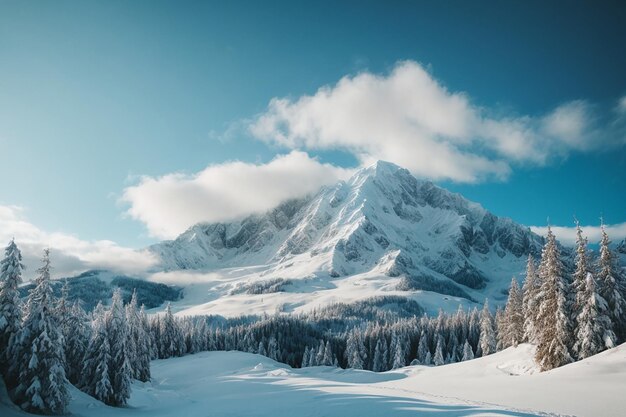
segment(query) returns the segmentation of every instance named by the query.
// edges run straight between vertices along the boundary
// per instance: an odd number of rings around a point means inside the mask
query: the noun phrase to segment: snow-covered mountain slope
[[[152,416],[157,417],[206,415],[208,410],[215,416],[274,416],[291,415],[314,416],[486,416],[572,415],[594,417],[622,417],[626,404],[623,388],[626,377],[626,346],[622,345],[585,360],[543,373],[535,372],[532,359],[533,346],[522,345],[492,355],[470,361],[436,367],[413,366],[383,373],[326,367],[294,369],[259,355],[239,352],[207,352],[152,362],[153,381],[148,383],[134,382],[128,408],[109,407],[72,387],[71,415],[93,417]],[[0,415],[8,417],[30,417],[9,402],[0,380]]]
[[[317,194],[308,198],[286,202],[267,213],[228,224],[197,224],[175,239],[152,246],[150,250],[160,257],[164,272],[186,270],[213,271],[230,285],[230,292],[237,292],[237,285],[247,293],[246,286],[266,280],[268,286],[277,280],[307,280],[307,284],[297,284],[310,290],[331,290],[344,281],[353,278],[361,283],[371,279],[382,279],[386,291],[414,292],[423,291],[475,300],[489,297],[502,299],[513,275],[518,275],[523,271],[528,253],[539,254],[542,242],[540,237],[509,219],[495,216],[477,204],[426,181],[417,180],[406,170],[387,162],[378,162],[357,172],[348,181],[324,188]]]

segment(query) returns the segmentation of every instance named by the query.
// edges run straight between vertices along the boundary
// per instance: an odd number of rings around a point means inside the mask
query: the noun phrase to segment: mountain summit
[[[163,270],[212,270],[235,267],[258,266],[264,269],[263,276],[295,279],[312,278],[330,281],[357,275],[363,275],[396,278],[392,289],[399,291],[423,290],[476,300],[485,296],[501,297],[512,276],[523,272],[527,254],[540,254],[542,238],[507,218],[499,218],[477,204],[426,181],[416,179],[409,171],[389,162],[380,161],[359,170],[348,180],[321,189],[317,194],[301,199],[287,201],[270,211],[230,223],[196,224],[174,240],[153,245],[150,250],[159,256]]]

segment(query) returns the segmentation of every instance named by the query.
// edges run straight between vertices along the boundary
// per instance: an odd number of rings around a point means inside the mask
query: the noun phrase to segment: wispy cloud
[[[295,99],[275,98],[269,103],[267,110],[251,122],[250,131],[256,138],[292,149],[339,149],[351,152],[364,162],[379,159],[387,160],[406,167],[419,176],[438,180],[443,179],[464,182],[476,182],[490,178],[505,179],[516,164],[545,164],[555,157],[562,157],[573,151],[589,151],[615,140],[613,132],[605,132],[598,128],[592,105],[581,100],[564,103],[545,115],[495,115],[496,111],[477,106],[466,93],[450,91],[419,64],[413,61],[399,62],[388,75],[378,75],[367,72],[342,78],[336,85],[322,87],[313,95],[306,95]]]
[[[5,246],[13,237],[24,255],[24,262],[27,267],[25,275],[28,279],[32,278],[38,266],[44,248],[50,248],[54,269],[53,273],[55,277],[69,276],[90,269],[96,269],[100,268],[129,273],[141,273],[156,263],[157,259],[147,251],[140,251],[120,246],[109,240],[89,241],[82,240],[73,235],[59,232],[48,232],[41,229],[27,220],[24,208],[17,206],[0,206],[0,245]]]
[[[552,231],[560,242],[566,245],[573,245],[576,240],[576,227],[551,226]],[[626,238],[626,222],[618,224],[610,225],[604,225],[607,233],[614,243]],[[601,226],[581,226],[584,234],[590,243],[596,243],[600,241],[601,237]],[[547,227],[541,226],[530,226],[531,230],[536,233],[543,236],[547,235]]]
[[[304,152],[294,151],[286,155],[277,156],[268,163],[258,164],[235,161],[212,165],[193,175],[175,173],[157,177],[142,177],[138,184],[125,188],[121,201],[130,205],[127,212],[131,217],[144,223],[152,236],[171,239],[198,222],[210,222],[231,221],[251,214],[265,211],[290,198],[301,197],[318,190],[321,186],[334,183],[350,174],[349,170],[321,163]]]

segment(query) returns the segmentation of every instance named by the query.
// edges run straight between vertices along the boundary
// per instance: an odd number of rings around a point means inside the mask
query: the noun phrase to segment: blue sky
[[[311,171],[295,173],[316,186],[344,174],[337,167],[351,168],[381,156],[407,166],[399,150],[406,146],[415,165],[407,168],[523,224],[544,225],[548,216],[552,224],[571,226],[574,213],[585,224],[597,224],[601,213],[609,224],[626,223],[626,150],[625,143],[626,87],[626,7],[618,2],[432,2],[281,2],[3,1],[0,5],[0,172],[0,203],[12,221],[26,222],[42,233],[58,232],[89,242],[109,240],[123,246],[140,247],[175,233],[185,222],[160,231],[154,225],[171,212],[157,213],[150,192],[177,189],[166,198],[191,198],[180,190],[212,164],[222,164],[204,173],[228,182],[226,161],[242,161],[268,174],[267,164],[278,155],[291,155],[286,173],[299,161]],[[421,95],[420,85],[434,90],[423,96],[444,103],[417,126],[424,139],[415,146],[409,139],[414,126],[393,126],[388,135],[361,139],[355,124],[328,131],[327,137],[313,137],[327,118],[315,119],[306,98],[339,107],[345,91],[337,86],[339,80],[368,99],[404,103],[398,88]],[[437,166],[434,175],[417,162],[425,155],[429,162],[443,142],[467,168]],[[529,135],[522,150],[509,133]],[[298,131],[297,120],[307,120],[315,129]],[[221,200],[219,187],[212,185],[209,201]],[[367,108],[376,117],[387,110],[373,105]],[[378,143],[397,140],[395,144],[378,151]],[[359,124],[354,113],[341,118]],[[200,197],[180,201],[184,208]],[[330,98],[318,90],[326,85]],[[283,100],[271,107],[272,98]]]

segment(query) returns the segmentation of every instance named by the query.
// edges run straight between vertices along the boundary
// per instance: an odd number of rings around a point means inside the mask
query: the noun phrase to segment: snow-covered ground
[[[522,345],[484,358],[438,367],[415,366],[379,374],[367,371],[344,370],[327,367],[294,369],[258,355],[238,352],[210,352],[153,362],[153,382],[144,384],[135,383],[129,406],[121,409],[109,407],[74,389],[70,412],[76,416],[112,417],[133,416],[168,417],[173,416],[360,416],[529,416],[536,415],[623,416],[626,408],[626,344],[586,360],[544,373],[538,373],[532,361],[532,346]],[[0,416],[7,417],[28,415],[0,401]]]
[[[398,295],[415,300],[431,315],[436,315],[440,309],[451,313],[457,310],[460,303],[466,309],[483,307],[464,298],[451,296],[428,291],[400,291],[395,288],[400,278],[394,278],[372,271],[345,277],[319,277],[311,276],[305,271],[300,271],[299,264],[294,264],[288,274],[284,271],[280,274],[268,273],[265,266],[230,268],[210,272],[188,271],[177,271],[156,273],[149,277],[151,281],[182,286],[184,290],[184,296],[181,300],[172,302],[172,308],[177,315],[209,315],[214,314],[226,317],[240,317],[242,313],[259,315],[279,312],[290,313],[304,313],[335,303],[351,303],[377,296],[387,296]],[[278,277],[291,280],[291,284],[284,287],[283,291],[265,294],[232,293],[238,286],[251,284]],[[149,311],[151,313],[163,312],[163,306]]]

